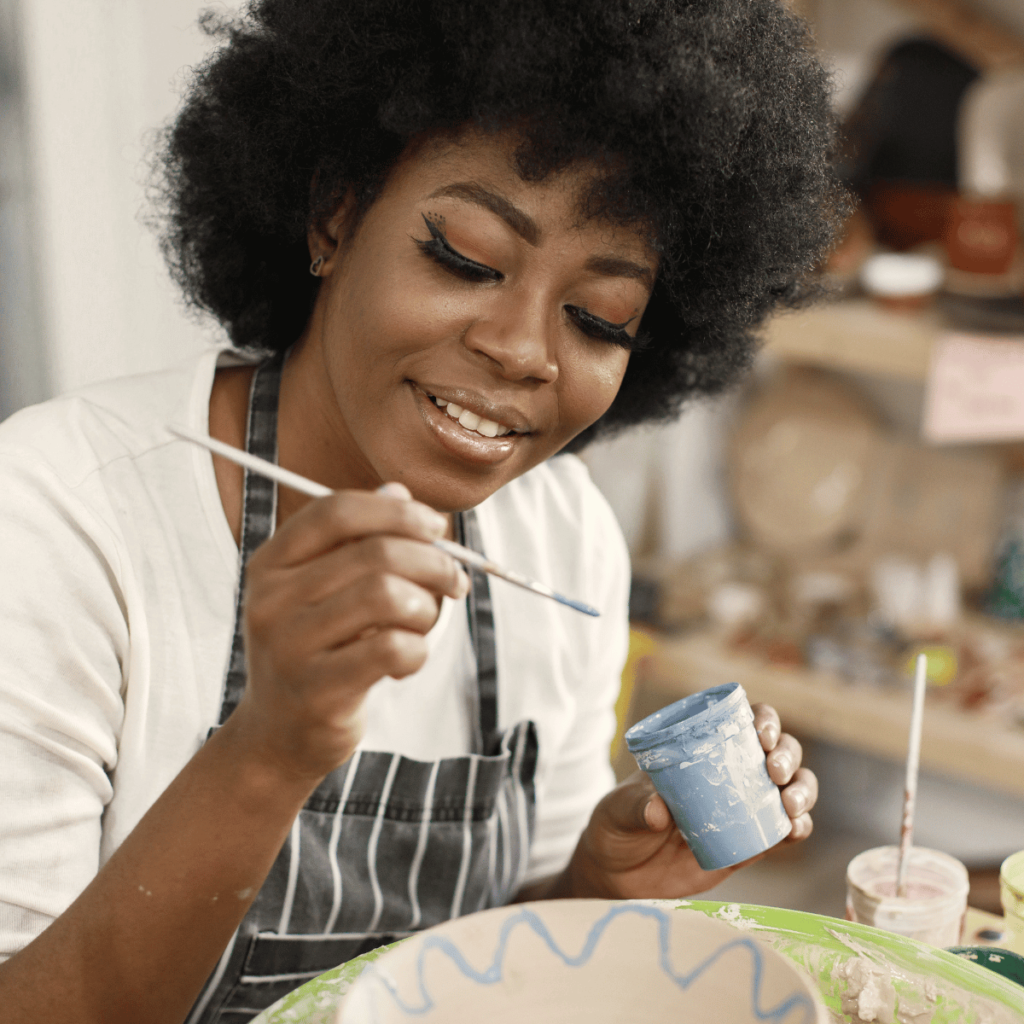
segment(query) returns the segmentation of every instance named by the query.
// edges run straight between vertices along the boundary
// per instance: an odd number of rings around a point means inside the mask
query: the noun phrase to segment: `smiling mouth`
[[[491,438],[503,437],[518,434],[514,430],[495,421],[484,418],[466,408],[427,393],[427,396],[434,405],[469,432],[482,437]]]

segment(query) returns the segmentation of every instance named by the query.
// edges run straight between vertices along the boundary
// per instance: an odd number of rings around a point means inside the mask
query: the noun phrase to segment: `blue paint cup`
[[[743,688],[737,682],[704,690],[676,702],[637,723],[626,732],[625,739],[640,768],[648,773],[701,867],[708,870],[736,864],[774,846],[791,832],[792,824],[784,808],[779,789],[768,775],[764,752],[754,726],[753,714]]]

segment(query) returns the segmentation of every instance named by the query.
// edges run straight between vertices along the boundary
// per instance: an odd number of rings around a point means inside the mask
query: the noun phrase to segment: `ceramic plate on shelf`
[[[826,1024],[825,1010],[807,976],[751,933],[705,915],[641,901],[557,900],[501,907],[447,922],[408,938],[366,968],[338,1012],[337,1024],[406,1024],[413,1021],[476,1024],[482,1020],[494,1024],[600,1024],[636,1020],[713,1021],[717,1024]]]

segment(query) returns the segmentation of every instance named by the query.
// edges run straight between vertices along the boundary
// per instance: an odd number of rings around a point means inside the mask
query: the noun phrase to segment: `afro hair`
[[[307,229],[351,191],[365,212],[412,138],[466,128],[517,133],[516,171],[535,182],[585,159],[609,168],[586,199],[585,215],[639,228],[659,256],[658,278],[641,326],[645,344],[632,353],[620,392],[604,416],[567,446],[570,451],[631,424],[671,419],[689,396],[716,393],[737,379],[752,360],[759,326],[774,308],[798,305],[816,292],[815,273],[847,205],[832,165],[835,133],[827,75],[812,51],[805,25],[774,0],[332,0],[254,0],[243,17],[227,22],[207,13],[202,24],[225,43],[197,69],[180,115],[166,133],[160,155],[164,253],[189,303],[216,316],[239,349],[277,350],[292,345],[307,323],[319,282],[308,273]]]

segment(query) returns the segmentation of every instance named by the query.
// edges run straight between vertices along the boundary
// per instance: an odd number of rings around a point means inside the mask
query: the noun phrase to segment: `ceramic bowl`
[[[813,985],[789,960],[746,932],[693,911],[680,911],[640,901],[558,900],[502,907],[447,922],[406,940],[368,966],[348,994],[334,1024],[403,1024],[413,1021],[453,1024],[522,1024],[584,1024],[638,1020],[713,1021],[717,1024],[823,1024],[829,1019]]]

